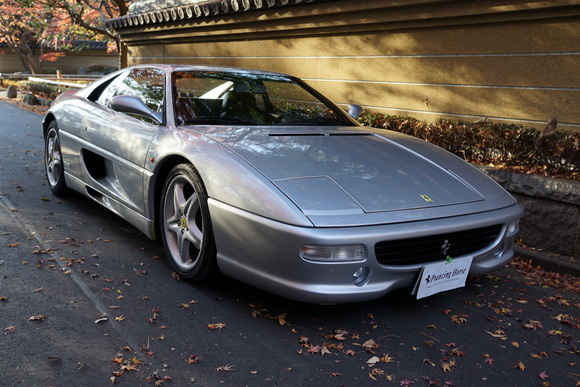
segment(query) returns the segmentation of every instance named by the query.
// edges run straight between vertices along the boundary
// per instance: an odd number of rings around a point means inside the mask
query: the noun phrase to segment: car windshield
[[[226,72],[176,71],[172,80],[174,96],[176,121],[177,125],[206,124],[275,125],[285,126],[332,125],[355,125],[344,111],[325,99],[307,86],[294,78],[273,74],[264,74],[241,72]]]

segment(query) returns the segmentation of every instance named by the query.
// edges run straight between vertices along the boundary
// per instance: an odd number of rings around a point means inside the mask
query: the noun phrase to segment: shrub
[[[80,71],[79,69],[79,74],[94,75],[106,75],[111,73],[117,70],[118,68],[116,67],[104,64],[96,64],[94,65],[90,65],[86,67],[81,67]]]
[[[38,82],[20,81],[18,84],[19,89],[28,91],[39,97],[51,100],[55,99],[58,95],[64,91],[62,86],[53,85],[45,83]]]
[[[472,123],[443,119],[428,123],[407,116],[391,116],[365,111],[358,119],[363,125],[396,131],[418,137],[441,147],[461,157],[469,162],[494,166],[502,169],[573,179],[580,179],[580,135],[576,133],[556,131],[542,134],[537,130],[514,124],[500,124],[487,121]]]

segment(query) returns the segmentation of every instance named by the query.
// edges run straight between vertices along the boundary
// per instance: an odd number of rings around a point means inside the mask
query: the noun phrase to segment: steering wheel
[[[292,121],[294,120],[288,118],[295,116],[297,117],[302,116],[308,117],[308,113],[303,110],[299,109],[295,109],[283,113],[278,116],[276,120],[277,123],[282,122]]]

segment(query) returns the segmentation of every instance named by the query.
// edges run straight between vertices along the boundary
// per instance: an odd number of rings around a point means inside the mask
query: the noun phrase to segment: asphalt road
[[[114,384],[129,386],[191,386],[350,386],[383,385],[406,386],[575,386],[580,380],[579,295],[547,286],[538,286],[510,267],[484,277],[470,278],[466,287],[416,301],[403,290],[373,302],[331,306],[310,305],[282,299],[223,276],[206,286],[191,285],[174,277],[164,258],[161,245],[146,238],[133,227],[86,198],[74,194],[64,199],[53,198],[45,181],[43,165],[43,141],[40,129],[41,116],[0,100],[0,356],[0,386],[104,386]]]

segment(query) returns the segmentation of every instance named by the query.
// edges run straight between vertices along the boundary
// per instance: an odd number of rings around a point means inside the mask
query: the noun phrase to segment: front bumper
[[[480,275],[500,268],[514,256],[512,245],[519,228],[512,226],[509,231],[507,226],[521,218],[523,211],[518,204],[498,210],[463,216],[376,226],[313,228],[292,226],[258,216],[210,199],[209,204],[218,252],[218,263],[223,273],[239,280],[268,291],[288,298],[311,303],[340,303],[366,301],[379,298],[396,289],[413,287],[424,264],[389,266],[378,264],[373,248],[378,241],[413,238],[499,224],[503,225],[498,237],[487,247],[470,255],[473,259],[469,274]],[[303,245],[344,245],[359,244],[365,246],[366,254],[364,260],[348,262],[325,262],[304,260],[299,253]],[[361,270],[369,273],[362,282],[355,274]]]

